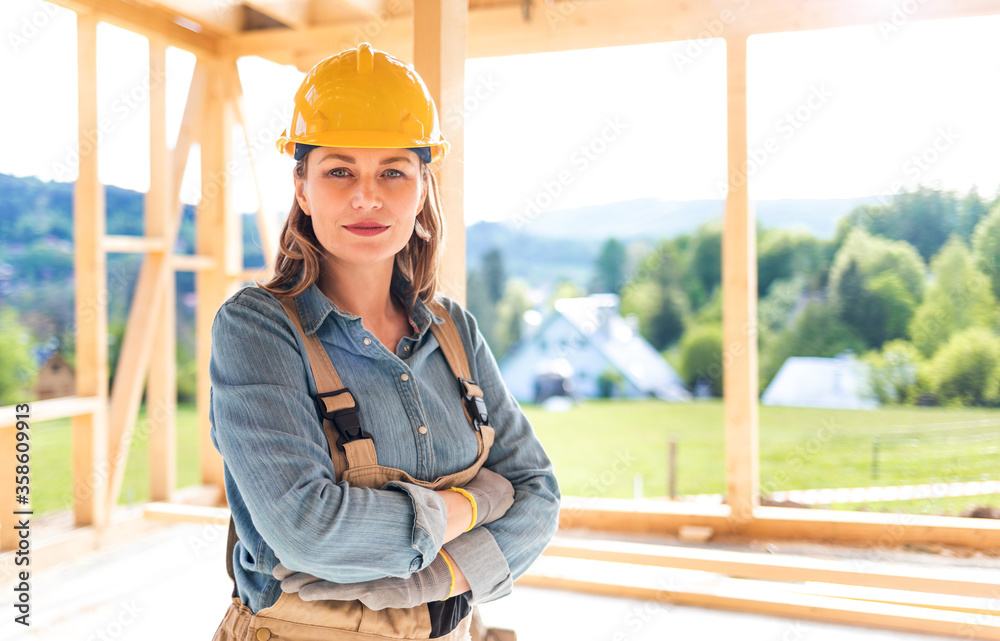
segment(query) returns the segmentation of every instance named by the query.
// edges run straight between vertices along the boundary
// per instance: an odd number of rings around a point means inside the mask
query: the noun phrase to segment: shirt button
[[[400,377],[402,381],[407,381],[409,377],[408,378],[408,374],[404,373],[402,373]]]
[[[418,432],[421,434],[426,434],[428,431],[426,427],[425,426],[421,426],[418,428]]]
[[[370,338],[366,337],[363,339],[363,343],[366,345],[370,345],[372,341],[371,340]]]
[[[409,351],[410,349],[410,347],[409,346],[405,346],[402,348],[406,351]]]

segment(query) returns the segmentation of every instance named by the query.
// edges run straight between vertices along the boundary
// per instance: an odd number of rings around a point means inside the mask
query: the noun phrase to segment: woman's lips
[[[364,236],[373,236],[381,233],[387,230],[387,226],[357,225],[345,226],[345,229],[357,235]]]

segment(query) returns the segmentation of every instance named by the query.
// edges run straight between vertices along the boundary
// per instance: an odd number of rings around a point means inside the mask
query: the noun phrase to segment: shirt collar
[[[326,297],[314,282],[303,292],[295,298],[303,329],[307,335],[316,332],[328,316],[332,313],[344,322],[359,322],[362,317],[342,310]],[[415,325],[421,337],[429,327],[431,322],[438,324],[445,323],[444,319],[432,313],[424,301],[418,297],[409,318],[411,325]],[[406,291],[409,286],[409,280],[395,269],[389,289],[400,297],[408,308],[413,295],[407,296]]]

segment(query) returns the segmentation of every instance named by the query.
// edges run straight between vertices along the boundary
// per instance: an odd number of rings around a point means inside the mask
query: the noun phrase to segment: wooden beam
[[[107,346],[107,263],[101,243],[105,235],[106,222],[104,192],[98,176],[97,15],[77,15],[77,30],[79,175],[74,187],[74,246],[76,349],[76,393],[78,397],[95,399],[94,411],[72,416],[73,482],[73,507],[76,526],[101,525],[107,521],[106,491],[108,480],[108,412],[107,408],[109,372]]]
[[[449,107],[460,108],[464,100],[464,85],[468,12],[467,0],[423,0],[414,4],[414,67],[426,84],[441,114],[447,113]],[[437,171],[442,207],[447,229],[445,243],[449,250],[443,256],[441,274],[443,291],[462,304],[466,301],[465,230],[463,207],[464,185],[464,118],[444,120],[442,116],[441,128],[451,147],[449,154]]]
[[[897,6],[863,0],[765,0],[721,6],[713,3],[667,3],[657,0],[558,0],[552,3],[535,3],[530,22],[524,20],[520,3],[474,7],[469,12],[468,57],[473,58],[724,37],[735,31],[754,34],[867,25],[890,30],[899,19]],[[391,14],[391,20],[363,20],[287,33],[256,33],[233,36],[231,43],[239,55],[259,55],[283,64],[295,64],[304,72],[323,58],[345,47],[330,44],[347,42],[349,47],[367,29],[370,36],[364,37],[377,47],[392,52],[409,52],[413,39],[405,28],[396,28],[405,15]],[[1000,0],[920,0],[918,10],[903,14],[903,21],[982,16],[1000,14]]]
[[[37,423],[59,419],[92,414],[100,410],[106,400],[97,396],[88,397],[69,396],[30,402],[32,423]],[[0,429],[14,427],[16,422],[16,405],[0,407]]]
[[[77,560],[95,551],[138,541],[147,536],[162,530],[164,524],[144,517],[141,510],[130,507],[117,507],[107,525],[103,526],[81,526],[66,532],[46,535],[45,530],[36,528],[32,529],[30,569],[34,572],[58,566],[69,561]],[[175,491],[172,502],[188,505],[216,506],[224,497],[224,491],[216,486],[188,486]],[[0,579],[13,577],[12,571],[23,567],[15,565],[15,551],[0,554]],[[206,543],[210,541],[207,536],[217,536],[224,540],[226,536],[225,530],[205,529]]]
[[[17,524],[16,510],[30,509],[30,505],[22,506],[18,504],[16,491],[17,479],[13,471],[0,475],[0,520],[0,551],[11,550],[16,550],[19,544],[19,533],[14,528]],[[5,461],[10,461],[12,466],[16,463],[17,429],[0,429],[0,455]],[[19,412],[3,412],[4,421],[11,420],[16,424],[21,419],[17,418]],[[30,420],[27,433],[30,438],[30,426],[34,420],[29,415]]]
[[[533,567],[516,581],[520,585],[654,601],[659,603],[713,608],[798,619],[803,619],[868,627],[947,635],[965,638],[1000,640],[1000,617],[979,615],[926,608],[787,592],[776,589],[764,592],[758,582],[743,582],[733,579],[716,588],[671,585],[662,587],[622,582],[601,582],[590,579],[585,572],[547,572]]]
[[[211,355],[211,329],[218,307],[237,289],[230,276],[242,272],[241,216],[235,211],[232,193],[232,174],[231,170],[233,109],[228,99],[227,76],[234,61],[218,59],[208,62],[210,80],[202,112],[201,163],[201,199],[196,212],[197,253],[216,260],[215,270],[196,272],[197,304],[195,314],[196,338],[196,359],[198,375],[197,396],[202,482],[224,486],[222,457],[211,442],[209,414],[210,392],[209,367]]]
[[[109,235],[104,236],[102,240],[102,249],[107,253],[134,253],[163,252],[166,247],[164,239],[160,237],[149,235],[147,230],[147,236]]]
[[[146,519],[172,523],[203,523],[227,526],[231,515],[229,508],[186,505],[166,502],[154,502],[146,505],[143,512]]]
[[[947,568],[924,569],[857,559],[827,560],[783,554],[769,554],[711,549],[587,539],[571,539],[558,537],[543,551],[546,556],[710,572],[741,578],[774,581],[832,583],[853,586],[988,598],[996,598],[1000,589],[995,581],[969,580],[969,574]]]
[[[735,525],[753,518],[753,510],[759,503],[758,386],[757,321],[757,272],[755,219],[748,196],[747,158],[746,35],[735,34],[726,39],[727,61],[727,83],[728,187],[722,237],[722,293],[723,341],[720,367],[722,372],[724,389],[727,502],[731,507]]]
[[[204,271],[211,271],[217,269],[217,262],[216,258],[211,256],[175,254],[171,256],[171,260],[174,271],[191,271],[195,272]]]
[[[306,28],[309,22],[309,0],[241,0],[244,5],[295,30]]]
[[[220,49],[221,34],[208,25],[189,20],[157,4],[142,4],[113,0],[53,0],[53,3],[76,12],[80,16],[88,15],[93,18],[150,38],[163,38],[171,45],[188,51],[200,57],[217,55]]]
[[[560,527],[564,529],[578,529],[629,534],[675,535],[682,526],[705,526],[715,529],[715,540],[818,540],[859,543],[892,549],[907,544],[936,544],[953,545],[982,550],[1000,548],[1000,524],[997,520],[956,517],[773,507],[755,507],[751,521],[737,521],[727,505],[701,506],[679,503],[569,497],[563,497],[560,513]]]
[[[317,24],[329,23],[362,22],[377,21],[387,13],[399,13],[406,10],[408,14],[412,0],[405,2],[401,0],[325,0],[321,2],[314,2],[311,8],[312,21]]]
[[[109,514],[116,504],[123,480],[130,445],[145,379],[151,357],[159,313],[164,303],[162,293],[168,281],[173,279],[172,260],[167,252],[148,254],[144,257],[134,295],[118,365],[112,397],[109,428],[111,435],[109,450],[107,500],[105,511]],[[172,162],[173,170],[170,174],[179,178],[170,181],[172,203],[167,228],[162,235],[165,247],[173,248],[179,231],[182,211],[179,198],[180,185],[192,141],[191,136],[196,129],[189,121],[201,117],[200,109],[207,80],[204,64],[198,63],[195,69]]]
[[[153,321],[156,325],[154,344],[149,367],[149,383],[146,396],[147,416],[150,433],[149,437],[150,495],[152,500],[168,500],[176,486],[177,469],[176,418],[177,389],[176,382],[176,284],[169,257],[162,254],[173,249],[164,246],[160,251],[162,261],[166,263],[166,276],[159,290],[161,314]],[[145,199],[145,232],[148,236],[165,237],[169,232],[174,220],[181,212],[171,210],[173,203],[173,184],[176,179],[170,174],[172,164],[166,140],[166,82],[153,84],[150,94],[150,187]],[[149,39],[149,77],[166,77],[166,47],[165,42]]]

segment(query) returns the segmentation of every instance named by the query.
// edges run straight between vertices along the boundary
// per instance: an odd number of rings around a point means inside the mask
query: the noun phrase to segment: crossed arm
[[[484,466],[509,480],[515,491],[514,503],[502,518],[465,532],[471,518],[471,504],[459,493],[445,491],[420,500],[413,492],[359,488],[338,484],[321,433],[317,438],[314,407],[296,332],[276,301],[268,301],[265,295],[248,289],[222,306],[213,324],[212,385],[212,440],[223,455],[252,516],[254,527],[285,565],[335,583],[357,583],[389,577],[405,579],[431,566],[438,558],[448,561],[455,576],[454,595],[471,590],[470,602],[491,600],[509,593],[513,581],[537,557],[556,530],[559,494],[552,468],[531,427],[500,378],[497,366],[471,315],[463,313],[473,342],[474,375],[484,392],[498,437]]]

